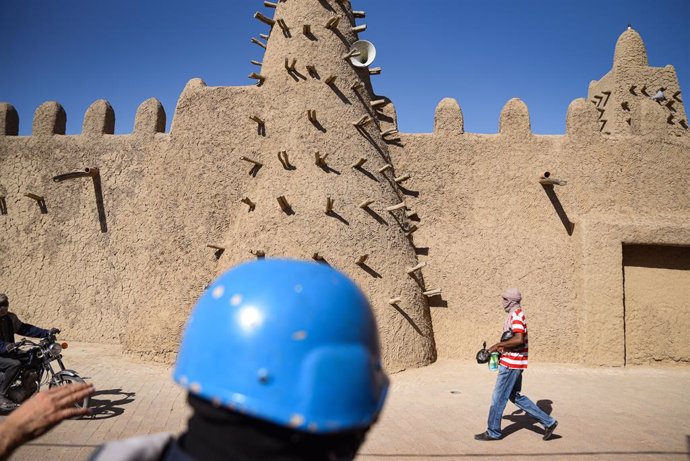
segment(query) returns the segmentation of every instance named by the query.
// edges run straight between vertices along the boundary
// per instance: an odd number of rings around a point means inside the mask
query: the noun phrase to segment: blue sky
[[[545,134],[564,133],[566,108],[573,99],[586,96],[589,81],[600,78],[610,69],[616,40],[630,22],[644,38],[651,66],[675,65],[682,91],[690,89],[690,0],[416,0],[352,0],[354,8],[367,11],[367,30],[359,37],[374,42],[378,53],[374,65],[383,67],[382,75],[372,77],[376,93],[390,97],[397,108],[401,132],[431,132],[436,104],[444,97],[456,98],[464,111],[466,132],[496,133],[501,108],[511,97],[523,98],[530,110],[533,132]],[[274,10],[264,8],[262,0],[197,0],[193,2],[150,0],[0,0],[0,101],[12,103],[20,114],[20,135],[30,135],[33,112],[41,103],[52,99],[62,104],[68,114],[67,134],[79,134],[85,111],[94,100],[107,99],[116,111],[116,133],[131,133],[136,106],[150,97],[157,97],[166,109],[168,130],[177,99],[187,80],[198,76],[211,86],[251,85],[247,75],[255,70],[248,60],[261,58],[261,49],[248,41],[267,28],[251,17],[256,10],[271,14]]]

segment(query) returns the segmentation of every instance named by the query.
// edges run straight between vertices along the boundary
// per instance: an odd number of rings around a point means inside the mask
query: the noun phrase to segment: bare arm
[[[89,408],[75,408],[75,404],[94,392],[93,384],[69,384],[71,385],[57,387],[37,394],[28,400],[0,423],[0,460],[7,460],[14,450],[22,444],[42,435],[64,420],[72,417],[85,415],[89,413]]]
[[[507,349],[510,349],[524,345],[524,333],[515,333],[513,337],[506,341],[497,343],[491,346],[488,350],[490,352],[498,352],[496,351],[502,352]]]

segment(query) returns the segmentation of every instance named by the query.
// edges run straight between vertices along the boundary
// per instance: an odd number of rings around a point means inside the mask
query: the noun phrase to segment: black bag
[[[509,329],[504,332],[503,333],[500,339],[500,342],[504,342],[509,340],[514,337],[514,335],[513,331]]]
[[[478,351],[476,355],[476,359],[478,364],[484,364],[489,362],[490,358],[490,354],[486,348],[486,342],[483,342],[483,348],[479,351]]]

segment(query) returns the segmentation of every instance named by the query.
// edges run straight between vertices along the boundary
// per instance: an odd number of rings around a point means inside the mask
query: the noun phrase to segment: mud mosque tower
[[[252,176],[234,223],[225,236],[222,267],[226,268],[247,259],[249,254],[312,259],[346,270],[367,293],[376,313],[381,332],[384,361],[390,366],[403,368],[429,363],[435,359],[435,350],[425,286],[413,242],[416,223],[411,220],[399,182],[404,173],[394,167],[387,147],[388,138],[381,133],[394,128],[380,111],[389,101],[375,98],[370,79],[371,68],[354,66],[350,58],[352,45],[366,25],[356,25],[356,16],[364,16],[363,12],[354,13],[349,2],[277,2],[274,17],[266,19],[267,48],[256,74],[259,83],[252,90],[252,105],[244,117],[248,132],[255,137],[244,157]]]

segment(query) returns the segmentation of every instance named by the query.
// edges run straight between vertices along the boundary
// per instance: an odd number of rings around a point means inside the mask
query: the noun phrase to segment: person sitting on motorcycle
[[[139,437],[108,443],[92,454],[91,460],[188,461],[254,460],[277,461],[316,460],[352,460],[381,411],[387,392],[389,381],[381,365],[380,347],[374,315],[364,293],[348,278],[328,265],[311,262],[276,259],[262,259],[240,265],[218,277],[200,297],[189,318],[180,348],[173,377],[188,393],[188,402],[192,409],[186,432],[178,439],[166,434]]]
[[[20,321],[16,314],[9,312],[9,300],[7,295],[0,293],[0,371],[5,375],[0,378],[0,407],[8,408],[17,406],[6,397],[6,393],[15,379],[21,365],[16,349],[15,334],[37,338],[44,338],[52,334],[60,331],[54,328],[50,330],[43,329],[24,322]]]

